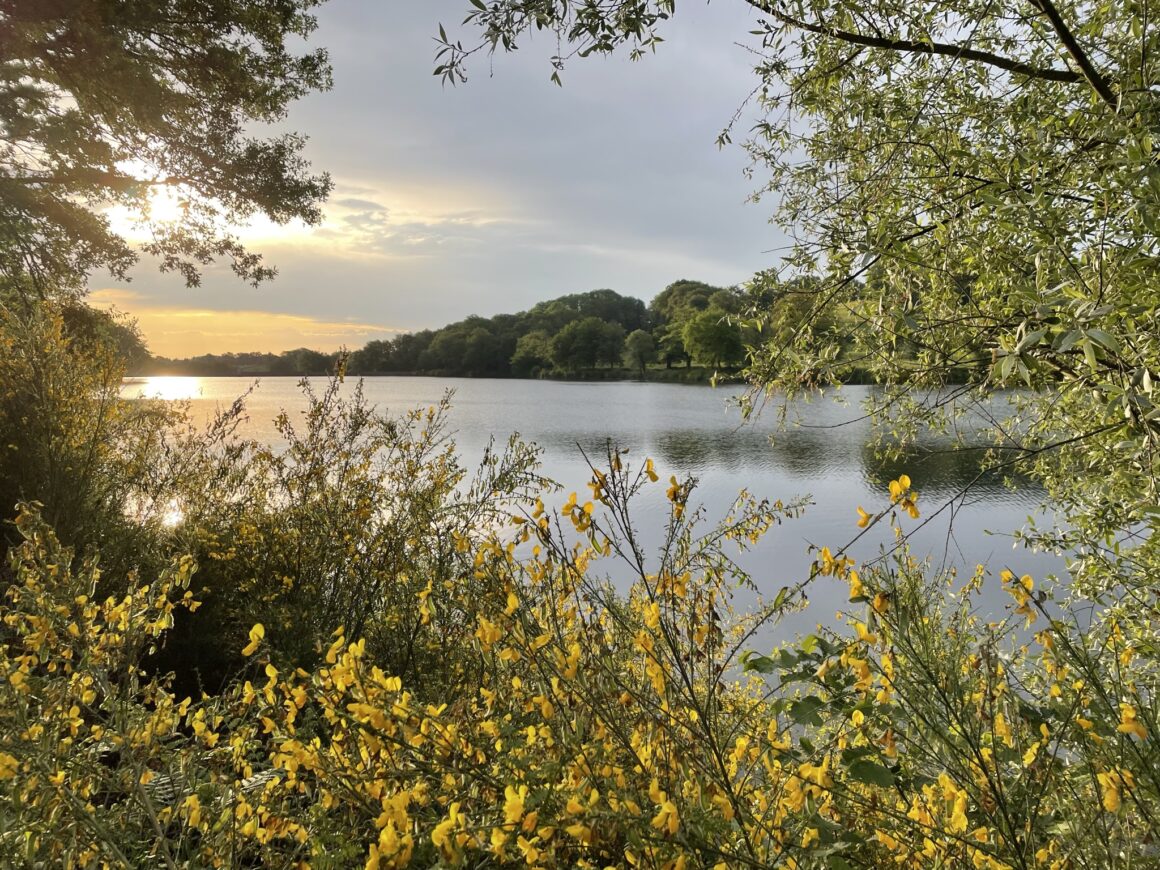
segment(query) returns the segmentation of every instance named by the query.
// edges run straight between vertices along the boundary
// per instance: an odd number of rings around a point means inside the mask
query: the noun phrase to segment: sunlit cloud
[[[518,225],[520,220],[488,204],[495,194],[485,191],[395,188],[389,194],[361,185],[340,185],[336,193],[324,206],[322,223],[312,226],[298,219],[280,225],[260,213],[239,224],[222,225],[221,230],[250,245],[290,244],[328,250],[338,249],[353,255],[390,256],[416,256],[416,246],[439,245],[449,241],[470,239],[478,229],[498,225]],[[188,191],[157,184],[150,191],[143,214],[119,205],[105,211],[113,231],[135,243],[149,242],[153,234],[149,223],[166,224],[182,220]]]
[[[356,350],[370,340],[391,339],[402,330],[382,325],[351,321],[331,321],[306,316],[255,310],[237,310],[225,311],[154,304],[140,294],[121,289],[108,288],[93,292],[89,300],[98,307],[114,308],[134,318],[154,354],[172,358],[181,358],[208,353],[243,352],[248,351],[277,353],[291,348],[306,347],[322,351],[331,351],[346,347]]]
[[[325,206],[322,223],[312,227],[299,219],[280,225],[261,215],[225,230],[249,246],[261,249],[282,246],[311,251],[328,256],[341,255],[351,259],[368,258],[385,259],[422,257],[436,254],[441,246],[455,242],[483,243],[487,228],[522,225],[523,220],[489,204],[496,195],[488,191],[394,188],[388,193],[358,184],[340,184]],[[118,208],[107,212],[114,230],[135,242],[148,240],[148,228],[126,209]],[[175,199],[158,195],[153,217],[165,219],[179,216]]]

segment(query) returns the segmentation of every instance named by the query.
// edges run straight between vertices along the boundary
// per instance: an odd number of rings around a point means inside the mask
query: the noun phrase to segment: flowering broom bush
[[[472,582],[433,582],[419,603],[420,619],[435,621],[470,594],[474,617],[447,655],[480,679],[452,690],[385,671],[363,640],[338,629],[306,668],[287,658],[258,623],[237,644],[253,667],[216,697],[178,698],[162,680],[145,680],[139,664],[180,610],[198,606],[187,589],[197,566],[185,557],[148,583],[132,577],[125,596],[93,600],[100,566],[92,558],[77,565],[32,509],[21,515],[11,588],[3,612],[3,678],[0,682],[0,860],[11,866],[397,867],[402,866],[869,867],[1089,867],[1153,865],[1160,779],[1156,745],[1155,647],[1130,637],[1113,610],[1091,611],[1083,624],[1031,578],[999,574],[1012,602],[1007,617],[984,622],[972,604],[989,575],[982,566],[969,578],[932,574],[903,550],[882,564],[857,566],[840,552],[819,550],[813,576],[744,612],[734,612],[733,595],[751,582],[732,557],[799,508],[742,496],[721,525],[704,530],[687,481],[661,480],[655,468],[611,451],[607,468],[593,472],[590,500],[572,496],[559,513],[532,499],[476,543],[463,538]],[[846,583],[852,604],[847,618],[767,655],[751,649],[778,614],[802,604],[813,583]],[[648,486],[667,487],[666,542],[657,559],[646,559],[629,510],[636,493]],[[917,496],[903,476],[878,514],[860,510],[857,522],[902,524],[918,513]]]

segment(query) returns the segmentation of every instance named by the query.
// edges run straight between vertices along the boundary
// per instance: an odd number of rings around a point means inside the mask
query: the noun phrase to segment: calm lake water
[[[874,456],[869,425],[859,405],[869,387],[846,387],[833,396],[795,404],[788,411],[799,424],[778,430],[776,408],[768,407],[755,421],[743,422],[735,402],[742,389],[627,382],[591,383],[547,381],[379,377],[364,380],[365,395],[382,410],[395,413],[436,402],[449,390],[454,391],[450,423],[461,455],[468,466],[478,461],[491,438],[502,444],[513,431],[543,448],[543,472],[565,487],[560,504],[573,489],[584,499],[590,474],[580,449],[598,461],[608,440],[630,449],[630,457],[652,456],[662,476],[691,474],[700,481],[690,504],[704,503],[710,519],[721,518],[742,487],[759,497],[787,501],[806,496],[812,503],[801,518],[775,529],[743,562],[768,598],[808,576],[811,544],[838,550],[858,535],[856,506],[875,512],[888,504],[888,482],[905,471],[919,492],[924,524],[914,533],[912,550],[942,566],[963,566],[968,573],[981,561],[996,575],[1002,567],[1039,577],[1064,571],[1061,559],[1013,547],[1011,533],[1038,511],[1044,493],[1027,483],[1012,491],[996,477],[984,477],[950,508],[931,518],[935,510],[960,493],[978,474],[977,460],[948,452],[933,438],[904,460],[886,463]],[[249,378],[152,378],[123,387],[126,397],[142,395],[189,401],[192,418],[203,422],[256,383]],[[247,403],[246,435],[272,443],[279,439],[272,422],[279,411],[300,412],[305,406],[295,378],[266,378],[258,382]],[[845,585],[822,577],[811,590],[811,608],[784,621],[777,634],[804,632],[846,605]],[[663,523],[664,484],[648,489],[637,515],[644,539],[659,545]],[[882,523],[848,550],[858,560],[873,558],[894,539]],[[998,617],[1008,600],[995,589],[979,605]],[[906,529],[919,527],[921,521],[906,521]]]

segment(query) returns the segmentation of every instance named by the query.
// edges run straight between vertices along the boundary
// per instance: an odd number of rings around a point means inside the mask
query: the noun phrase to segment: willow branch
[[[745,0],[750,6],[786,25],[819,35],[858,45],[903,53],[913,53],[944,56],[981,63],[1031,78],[1066,83],[1077,83],[1085,80],[1085,76],[1073,70],[1050,67],[1040,67],[1001,55],[960,45],[927,41],[919,41],[878,36],[871,36],[818,23],[798,19],[776,8],[772,0]]]
[[[1118,97],[1105,78],[1099,72],[1082,48],[1057,9],[1050,0],[1028,0],[1034,7],[1046,16],[1053,29],[1070,56],[1083,72],[1083,76],[1105,103],[1109,105],[1114,111],[1118,111],[1119,103]]]

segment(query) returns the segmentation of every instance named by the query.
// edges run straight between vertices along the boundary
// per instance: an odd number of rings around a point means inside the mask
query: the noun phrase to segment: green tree
[[[623,328],[618,324],[605,322],[596,317],[587,317],[569,323],[554,336],[552,342],[553,361],[563,370],[574,371],[586,368],[594,368],[599,362],[613,365],[619,362],[624,340]]]
[[[682,333],[687,321],[697,313],[706,309],[717,294],[728,291],[697,281],[682,279],[669,285],[651,301],[649,308],[654,337],[659,353],[667,368],[677,361],[690,365],[692,360],[686,351]]]
[[[434,332],[430,330],[423,330],[419,332],[400,335],[392,341],[392,352],[391,357],[392,371],[405,372],[414,372],[420,369],[419,362],[424,352],[433,340]]]
[[[655,322],[665,322],[679,319],[685,310],[701,311],[708,307],[713,296],[722,289],[697,281],[682,279],[669,285],[650,302],[649,311]]]
[[[149,402],[123,402],[119,395],[125,363],[121,338],[97,312],[79,315],[74,305],[46,302],[35,305],[4,304],[0,296],[0,556],[4,555],[13,530],[9,523],[18,500],[41,502],[43,516],[54,524],[61,538],[83,554],[100,545],[108,564],[124,567],[145,562],[146,547],[142,545],[165,508],[149,496],[166,478],[161,432],[178,420],[172,410]]]
[[[623,296],[610,289],[599,289],[582,293],[565,295],[536,305],[523,316],[530,329],[544,329],[553,335],[571,321],[588,317],[595,317],[602,320],[617,323],[627,332],[645,326],[648,319],[648,313],[642,301],[636,298]]]
[[[625,337],[624,327],[618,322],[605,322],[602,328],[597,353],[597,363],[607,365],[611,367],[619,365],[622,359]]]
[[[502,352],[502,345],[487,327],[478,326],[467,334],[461,368],[464,374],[471,376],[496,376],[506,374],[508,370],[508,358]]]
[[[61,311],[66,333],[72,340],[75,346],[93,347],[107,344],[111,345],[129,372],[140,370],[151,358],[147,345],[134,320],[116,312],[97,309],[79,302],[64,307]]]
[[[274,368],[276,374],[305,376],[310,375],[325,375],[333,372],[336,360],[333,355],[306,348],[285,351],[280,354]]]
[[[418,369],[422,371],[434,371],[452,372],[460,370],[467,346],[467,336],[463,330],[454,325],[435,332],[429,345],[418,358]]]
[[[552,338],[545,330],[534,330],[523,335],[518,339],[515,351],[510,361],[512,372],[518,376],[530,376],[550,368],[553,363]]]
[[[624,350],[623,359],[626,366],[637,371],[642,378],[645,374],[647,365],[656,360],[656,350],[655,343],[651,334],[644,330],[638,329],[629,334],[624,341]]]
[[[745,350],[739,325],[723,310],[711,307],[694,315],[684,322],[682,335],[685,351],[698,364],[719,367],[737,365],[744,361]]]
[[[331,83],[325,51],[292,49],[313,31],[316,0],[225,0],[204,8],[178,0],[143,3],[66,0],[14,0],[0,9],[0,29],[4,34],[4,61],[0,76],[0,236],[0,274],[8,283],[42,295],[66,289],[79,293],[88,272],[99,267],[123,277],[137,255],[111,226],[106,209],[118,205],[142,216],[152,231],[142,249],[195,285],[202,266],[223,258],[242,279],[258,282],[273,272],[224,227],[261,213],[279,224],[297,218],[313,224],[320,219],[319,202],[331,187],[327,176],[311,175],[301,153],[303,138],[288,132],[264,138],[255,135],[257,124],[282,121],[290,101]],[[159,220],[150,211],[167,192],[181,215],[174,221]]]
[[[378,374],[392,370],[392,342],[383,340],[372,340],[362,348],[352,353],[347,365],[347,371],[353,375],[370,374]]]

